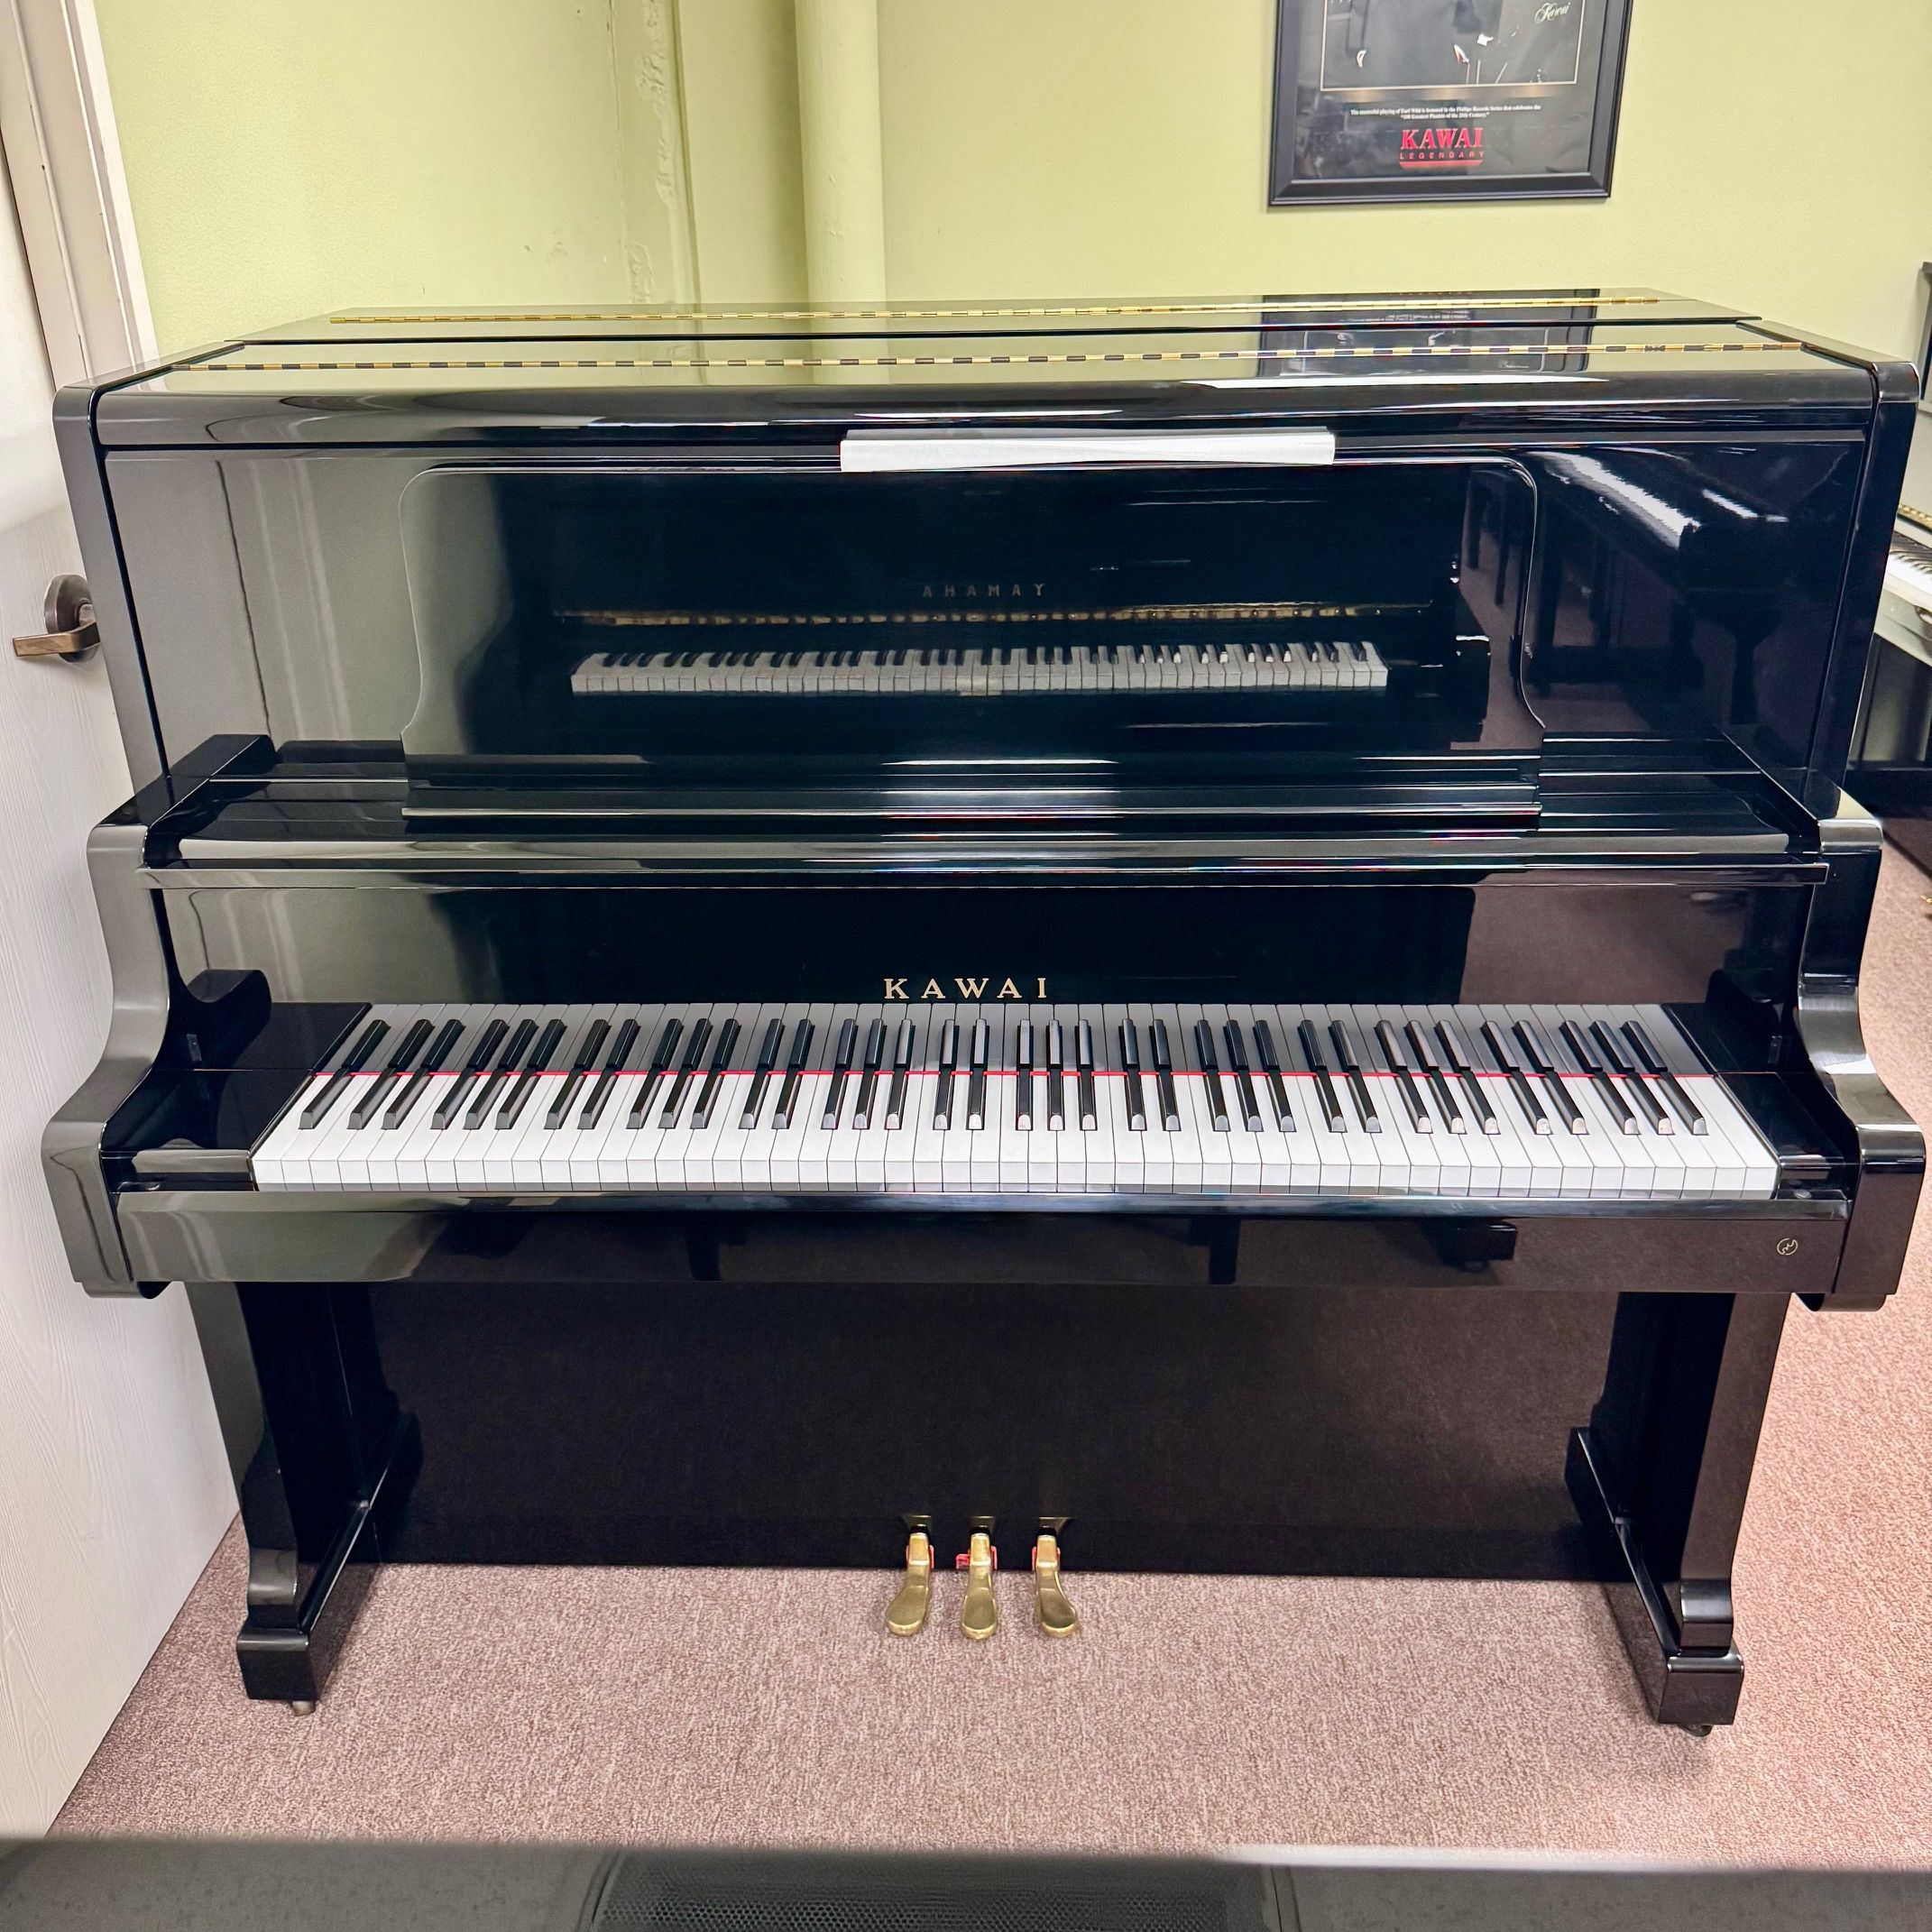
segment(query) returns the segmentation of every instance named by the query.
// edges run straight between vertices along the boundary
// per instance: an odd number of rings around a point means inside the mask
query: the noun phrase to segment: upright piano
[[[343,311],[154,363],[60,397],[58,427],[136,790],[88,847],[115,990],[101,1065],[48,1129],[44,1164],[76,1279],[91,1293],[191,1297],[236,1475],[250,1552],[240,1670],[250,1696],[312,1704],[379,1561],[878,1566],[923,1618],[934,1564],[1044,1561],[1040,1603],[1084,1569],[1569,1578],[1604,1583],[1652,1714],[1697,1731],[1734,1717],[1742,1678],[1729,1578],[1786,1311],[1876,1311],[1898,1285],[1924,1154],[1861,1043],[1857,972],[1881,851],[1876,823],[1841,790],[1912,417],[1912,370],[1759,318],[1649,290],[1566,290],[1493,295],[529,312]],[[1520,1668],[1562,1671],[1561,1646],[1526,1624]]]

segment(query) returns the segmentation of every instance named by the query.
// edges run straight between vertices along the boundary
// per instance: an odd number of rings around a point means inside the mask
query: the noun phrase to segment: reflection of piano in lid
[[[1786,1309],[1877,1306],[1897,1287],[1923,1152],[1863,1056],[1855,987],[1879,844],[1838,787],[1903,413],[1891,366],[1684,307],[1576,294],[1456,300],[1458,341],[1414,340],[1415,302],[1304,316],[1291,354],[1247,317],[876,317],[639,318],[560,341],[538,322],[306,326],[67,398],[61,428],[138,796],[95,833],[91,857],[117,989],[107,1056],[48,1131],[46,1170],[76,1278],[106,1293],[192,1283],[242,1486],[252,1585],[238,1650],[249,1691],[307,1703],[328,1672],[372,1561],[896,1563],[913,1531],[956,1552],[991,1519],[1011,1551],[1044,1530],[1087,1568],[1596,1578],[1610,1582],[1652,1711],[1693,1727],[1729,1719],[1740,1690],[1727,1578]],[[584,665],[659,627],[682,632],[691,688],[584,692]],[[936,449],[931,472],[852,474],[843,456],[883,428]],[[797,631],[805,690],[722,658]],[[1068,454],[1069,417],[1137,440],[1126,461]],[[975,469],[992,430],[1046,465],[999,475]],[[940,688],[840,690],[840,676],[939,671]],[[1729,676],[1731,638],[1750,630],[1778,675]],[[1523,1668],[1560,1668],[1562,1646],[1527,1630]]]
[[[1880,600],[1850,780],[1861,799],[1882,819],[1889,835],[1923,865],[1932,865],[1932,405],[1922,402],[1897,520],[1891,535],[1882,596]]]
[[[646,780],[661,811],[671,777],[718,754],[833,760],[853,780],[938,759],[950,769],[1025,759],[1033,789],[1054,768],[1145,793],[1228,787],[1225,805],[1309,822],[1332,818],[1336,783],[1376,788],[1385,814],[1447,824],[1463,810],[1533,818],[1541,728],[1523,701],[1513,669],[1514,609],[1477,625],[1456,584],[1468,465],[1415,465],[1393,472],[1243,468],[1237,454],[1206,492],[1186,470],[1058,465],[1013,472],[533,475],[522,470],[442,471],[413,485],[404,535],[419,554],[440,554],[455,532],[492,524],[511,532],[507,595],[484,637],[433,595],[418,600],[421,697],[401,733],[413,784],[410,814],[425,822],[488,807],[536,816],[560,802],[559,783],[612,790]],[[1498,465],[1495,488],[1520,493],[1521,477]]]

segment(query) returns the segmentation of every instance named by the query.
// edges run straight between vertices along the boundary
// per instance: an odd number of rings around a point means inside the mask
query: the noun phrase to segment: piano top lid
[[[1648,288],[1576,288],[1526,290],[1241,295],[1149,299],[1070,298],[891,301],[869,304],[752,303],[669,306],[608,305],[415,308],[374,305],[345,308],[258,332],[256,343],[339,345],[354,342],[704,339],[805,339],[843,336],[879,336],[1107,334],[1252,328],[1571,326],[1612,319],[1635,326],[1739,320],[1750,313]]]
[[[1070,411],[1084,428],[1231,425],[1314,419],[1345,435],[1440,427],[1457,413],[1482,427],[1503,420],[1628,423],[1636,413],[1734,423],[1807,408],[1852,428],[1869,421],[1874,396],[1872,369],[1855,355],[1743,317],[1633,322],[1624,315],[1541,322],[1500,311],[1482,321],[1406,317],[1378,308],[1370,320],[1241,314],[1183,327],[1151,315],[1129,329],[850,336],[521,336],[509,340],[430,335],[318,342],[263,336],[198,352],[104,387],[92,400],[97,439],[110,446],[501,442],[575,436],[635,442],[699,429],[710,439],[830,442],[846,426],[900,421],[1067,426]]]

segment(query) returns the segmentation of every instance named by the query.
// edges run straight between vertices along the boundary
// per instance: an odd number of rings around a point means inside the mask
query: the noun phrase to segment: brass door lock
[[[85,577],[70,574],[57,577],[49,585],[44,606],[46,630],[39,634],[15,635],[12,639],[14,655],[23,659],[49,658],[77,662],[91,655],[99,644],[99,635],[90,591]]]

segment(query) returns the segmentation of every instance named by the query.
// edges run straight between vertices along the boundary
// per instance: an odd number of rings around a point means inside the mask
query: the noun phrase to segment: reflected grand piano
[[[1840,791],[1913,409],[1910,370],[1736,313],[1643,291],[553,314],[345,311],[170,360],[62,397],[62,445],[137,792],[89,847],[116,991],[106,1056],[47,1134],[46,1169],[76,1278],[93,1293],[156,1294],[188,1284],[236,1474],[252,1557],[239,1657],[250,1695],[313,1703],[376,1561],[908,1564],[889,1627],[918,1630],[947,1555],[971,1563],[968,1626],[994,1628],[989,1566],[1035,1547],[1043,1626],[1072,1629],[1060,1568],[1592,1578],[1604,1583],[1655,1716],[1697,1730],[1733,1718],[1742,1678],[1728,1585],[1750,1468],[1786,1311],[1877,1310],[1897,1287],[1924,1156],[1861,1044],[1857,969],[1880,857],[1877,825]],[[1563,1668],[1529,1629],[1523,1668]]]

